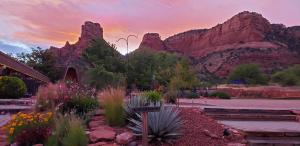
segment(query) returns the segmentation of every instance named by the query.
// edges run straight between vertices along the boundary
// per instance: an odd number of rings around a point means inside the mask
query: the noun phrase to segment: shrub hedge
[[[4,76],[0,77],[0,98],[11,98],[16,99],[21,97],[26,93],[27,89],[25,84],[20,78],[16,77],[7,76]]]

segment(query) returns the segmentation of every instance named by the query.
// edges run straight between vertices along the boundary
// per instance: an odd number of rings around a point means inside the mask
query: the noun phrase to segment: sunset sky
[[[125,37],[130,34],[138,35],[138,39],[131,38],[130,43],[130,51],[137,48],[145,32],[159,32],[163,40],[171,35],[184,31],[192,29],[209,28],[225,21],[241,11],[252,11],[260,13],[272,23],[281,23],[289,26],[300,25],[300,0],[0,0],[0,50],[7,53],[28,52],[31,47],[39,46],[46,49],[50,46],[62,47],[66,41],[74,43],[80,34],[81,25],[87,20],[100,23],[104,30],[104,38],[108,41],[117,45],[119,51],[124,54],[126,51],[125,46],[125,42],[116,43],[116,40],[121,37]]]

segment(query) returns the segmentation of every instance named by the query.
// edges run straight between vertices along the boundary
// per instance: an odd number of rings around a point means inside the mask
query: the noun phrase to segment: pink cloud
[[[0,32],[5,32],[0,38],[11,38],[17,41],[27,42],[31,44],[56,45],[62,46],[65,41],[75,42],[79,37],[81,25],[88,20],[100,23],[104,30],[105,39],[113,43],[120,37],[124,37],[130,34],[137,34],[139,38],[130,40],[130,46],[131,50],[136,49],[140,42],[144,33],[149,32],[159,32],[163,39],[176,33],[192,29],[209,28],[225,21],[239,12],[244,10],[255,11],[261,13],[272,22],[279,23],[283,23],[289,26],[300,24],[300,11],[298,7],[300,2],[296,0],[279,0],[275,1],[265,0],[245,0],[241,1],[231,0],[224,1],[210,0],[149,0],[145,1],[137,0],[103,0],[99,1],[85,0],[46,0],[42,1],[38,0],[2,0],[0,4]],[[121,52],[125,52],[125,43],[116,43]]]

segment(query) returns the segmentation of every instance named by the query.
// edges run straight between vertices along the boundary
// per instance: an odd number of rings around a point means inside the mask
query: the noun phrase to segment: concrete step
[[[253,137],[251,138],[247,138],[248,146],[300,146],[300,137]]]
[[[204,108],[204,112],[206,113],[217,114],[259,114],[276,115],[294,115],[294,113],[290,110],[285,110],[267,109],[252,109],[234,108]]]
[[[295,137],[299,138],[300,141],[300,131],[286,131],[278,132],[262,131],[246,131],[246,136],[250,138],[255,137],[266,137],[264,138],[271,137],[279,137],[284,138],[282,137],[287,137],[292,138],[290,137]]]
[[[33,105],[35,102],[35,100],[28,98],[23,98],[21,99],[0,99],[0,106],[5,105],[25,105],[23,106],[28,105]]]
[[[257,114],[222,114],[216,113],[218,114],[212,113],[205,114],[206,115],[218,120],[241,120],[250,121],[248,120],[255,121],[297,121],[298,119],[296,115],[279,115]]]
[[[26,111],[24,112],[32,110],[34,107],[32,106],[28,106],[12,105],[6,105],[4,106],[0,106],[0,115],[7,114],[7,113],[14,114],[22,111],[22,112]]]

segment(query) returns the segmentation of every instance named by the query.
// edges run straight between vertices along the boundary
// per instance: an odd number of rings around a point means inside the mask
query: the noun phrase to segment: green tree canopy
[[[126,72],[126,68],[124,60],[122,55],[117,51],[115,46],[111,44],[110,44],[103,39],[98,39],[100,40],[95,40],[91,43],[90,47],[87,48],[83,54],[83,57],[94,66],[94,67],[86,71],[86,82],[90,85],[99,89],[103,88],[107,86],[114,86],[123,85],[124,83],[124,73]]]
[[[256,85],[257,84],[263,84],[261,85],[267,84],[268,81],[266,75],[265,75],[259,70],[259,66],[256,64],[243,64],[238,66],[229,74],[228,78],[228,82],[231,83],[240,83]]]
[[[289,86],[300,85],[300,65],[296,65],[291,67],[290,67],[287,69],[282,71],[276,72],[276,73],[272,75],[272,81],[280,84],[284,86]]]
[[[52,82],[54,82],[60,79],[62,72],[61,70],[55,67],[56,58],[50,52],[46,50],[44,50],[39,47],[35,48],[37,49],[33,48],[31,53],[25,53],[17,54],[17,58],[19,61],[24,63],[36,70],[49,77]]]
[[[155,83],[166,86],[169,83],[170,79],[173,75],[173,73],[174,67],[179,57],[174,54],[172,54],[164,52],[157,52],[146,49],[142,49],[144,50],[139,50],[130,54],[126,57],[129,57],[129,61],[128,84],[130,85],[134,84],[136,87],[142,90],[147,90],[151,89],[152,85]]]
[[[182,59],[181,61],[177,63],[174,72],[174,76],[171,78],[169,86],[170,90],[176,90],[191,89],[197,86],[199,83],[198,79],[197,79],[195,71],[191,69],[189,65],[187,60],[186,59]]]
[[[91,45],[87,48],[83,54],[83,57],[89,61],[91,63],[96,66],[97,65],[101,65],[103,66],[105,70],[112,72],[124,73],[126,71],[125,66],[125,62],[123,57],[116,49],[115,45],[111,44],[110,44],[103,39],[99,39],[91,42]]]

